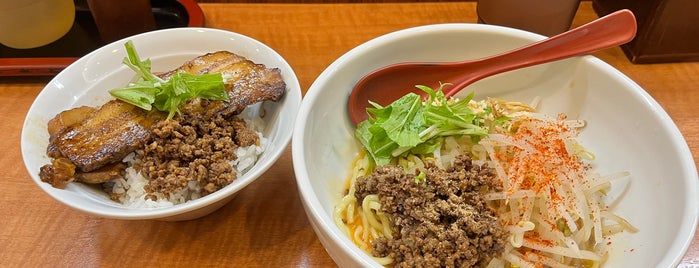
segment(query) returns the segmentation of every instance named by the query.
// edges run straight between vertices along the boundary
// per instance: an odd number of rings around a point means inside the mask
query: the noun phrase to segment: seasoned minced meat
[[[159,122],[153,127],[154,139],[142,149],[136,152],[136,158],[141,162],[136,168],[150,181],[144,188],[149,193],[161,192],[166,196],[186,188],[190,180],[195,180],[201,188],[201,194],[206,195],[221,189],[235,180],[237,175],[235,170],[229,162],[236,159],[235,150],[238,146],[247,146],[259,144],[259,138],[253,130],[249,129],[245,121],[237,117],[225,118],[220,116],[209,119],[185,116],[177,116],[172,119]]]
[[[462,155],[457,158],[453,167],[447,171],[428,163],[426,180],[415,180],[415,174],[406,174],[400,166],[379,166],[373,174],[357,179],[355,196],[361,201],[367,194],[378,194],[381,205],[381,211],[386,214],[393,224],[395,232],[393,239],[379,238],[372,245],[373,255],[379,257],[389,256],[393,258],[395,267],[485,267],[493,257],[500,255],[504,249],[507,235],[493,211],[487,207],[482,195],[486,192],[499,190],[494,181],[494,176],[491,169],[474,165],[468,156]]]

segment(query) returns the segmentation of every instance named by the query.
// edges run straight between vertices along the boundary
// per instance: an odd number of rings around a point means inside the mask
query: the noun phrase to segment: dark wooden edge
[[[69,65],[76,61],[79,57],[47,57],[45,58],[0,58],[0,77],[5,76],[53,76],[57,74]],[[199,5],[193,0],[177,0],[185,9],[189,17],[188,27],[204,27],[204,17],[203,12]]]

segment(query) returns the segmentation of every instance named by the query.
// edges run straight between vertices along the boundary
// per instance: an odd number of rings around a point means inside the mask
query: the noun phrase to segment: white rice
[[[120,195],[119,202],[126,206],[136,208],[157,208],[170,207],[174,205],[183,203],[200,198],[200,186],[194,181],[190,181],[187,188],[177,193],[171,194],[168,199],[162,193],[154,193],[157,198],[154,202],[151,198],[146,198],[147,194],[143,187],[148,183],[147,179],[143,176],[133,167],[137,160],[134,157],[134,152],[122,160],[128,165],[124,178],[114,180],[110,183],[105,184],[105,191]],[[251,106],[237,116],[245,120],[249,128],[253,129],[259,136],[260,146],[255,145],[244,147],[238,147],[235,151],[237,159],[229,162],[236,170],[238,179],[252,168],[266,148],[269,140],[262,135],[265,123],[259,116],[259,107],[255,106]]]

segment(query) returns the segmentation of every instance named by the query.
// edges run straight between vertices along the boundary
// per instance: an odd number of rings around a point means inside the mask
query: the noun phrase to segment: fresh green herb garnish
[[[500,126],[502,126],[511,119],[507,116],[503,116],[505,115],[501,116],[500,116],[493,119],[493,124]]]
[[[425,182],[426,180],[426,173],[422,172],[419,173],[419,174],[414,177],[414,180],[416,184],[420,183],[421,182]]]
[[[500,126],[504,125],[504,124],[510,120],[510,119],[508,116],[502,115],[498,117],[495,117],[492,121],[493,124]],[[484,109],[484,116],[489,116],[493,114],[493,107],[491,106],[486,106]]]
[[[146,110],[150,111],[153,106],[159,111],[168,112],[167,119],[171,119],[175,114],[179,112],[178,106],[189,99],[196,98],[200,98],[213,100],[230,101],[226,91],[223,78],[221,73],[196,75],[184,73],[176,73],[170,79],[166,81],[151,73],[151,63],[150,58],[142,61],[138,55],[132,42],[128,41],[124,44],[128,56],[124,58],[123,63],[130,68],[140,76],[139,80],[128,85],[127,87],[110,90],[109,93],[116,98]]]
[[[441,89],[446,85],[442,84],[437,91],[425,86],[416,86],[420,89],[428,93],[429,97],[424,103],[419,95],[412,93],[406,95],[385,107],[375,103],[371,103],[374,108],[368,108],[369,118],[358,125],[355,134],[378,166],[389,164],[392,158],[408,152],[418,154],[425,154],[433,152],[442,145],[443,137],[450,136],[469,135],[477,139],[488,134],[486,130],[477,124],[481,115],[476,114],[468,105],[473,96],[473,93],[458,101],[448,101]]]

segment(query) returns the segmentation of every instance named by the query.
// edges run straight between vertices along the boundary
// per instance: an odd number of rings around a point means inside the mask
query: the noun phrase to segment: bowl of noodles
[[[508,72],[475,82],[453,98],[445,98],[440,88],[419,87],[427,98],[407,95],[394,103],[369,109],[370,119],[355,126],[347,113],[347,97],[355,84],[367,73],[390,64],[414,61],[453,61],[485,57],[540,40],[543,36],[509,28],[478,24],[439,24],[406,29],[381,36],[352,49],[332,63],[313,83],[303,100],[292,138],[293,162],[302,203],[316,234],[335,262],[342,267],[473,267],[674,267],[680,262],[694,235],[698,216],[697,173],[693,158],[683,137],[666,112],[647,92],[619,71],[594,56],[582,56]]]

